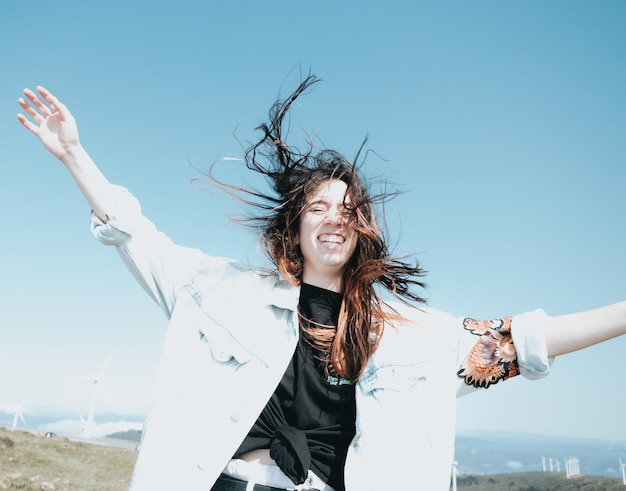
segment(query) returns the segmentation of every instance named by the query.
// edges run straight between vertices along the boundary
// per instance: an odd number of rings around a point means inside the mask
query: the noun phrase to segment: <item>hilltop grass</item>
[[[117,491],[128,490],[132,471],[137,455],[136,451],[72,441],[58,437],[49,438],[22,431],[10,431],[0,427],[0,490],[11,490],[68,491],[72,490],[89,491]]]
[[[457,487],[459,491],[625,491],[626,487],[622,483],[621,479],[598,476],[586,476],[580,475],[573,478],[567,479],[564,473],[548,472],[529,472],[525,473],[499,474],[476,476],[471,475],[459,477],[457,481]]]
[[[124,491],[128,489],[137,451],[73,441],[64,438],[49,438],[22,431],[11,431],[0,427],[0,490],[57,491]],[[596,476],[579,476],[568,480],[563,473],[533,472],[529,473],[499,474],[476,476],[459,476],[457,484],[460,491],[626,491],[621,479]]]

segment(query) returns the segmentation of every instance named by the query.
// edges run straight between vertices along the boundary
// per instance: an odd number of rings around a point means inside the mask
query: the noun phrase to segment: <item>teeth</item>
[[[319,237],[319,240],[324,243],[335,243],[340,244],[344,242],[344,238],[340,236],[334,235],[323,235]]]

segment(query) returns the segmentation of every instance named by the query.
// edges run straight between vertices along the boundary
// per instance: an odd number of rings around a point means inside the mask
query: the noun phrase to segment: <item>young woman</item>
[[[534,378],[548,374],[551,358],[626,333],[626,302],[576,314],[549,318],[542,310],[490,321],[454,317],[419,305],[424,301],[412,288],[421,287],[421,268],[390,256],[376,220],[375,201],[358,175],[356,164],[333,150],[316,151],[311,145],[303,152],[283,141],[283,121],[293,101],[318,80],[308,76],[292,95],[272,106],[268,123],[260,127],[262,138],[246,152],[246,166],[268,178],[273,191],[263,194],[214,181],[258,210],[249,220],[261,226],[263,247],[276,268],[274,272],[258,271],[240,263],[176,245],[141,214],[138,202],[126,189],[110,184],[80,144],[76,123],[67,108],[46,89],[25,90],[18,119],[66,166],[92,208],[91,232],[104,244],[115,246],[133,275],[171,319],[131,487],[135,490],[174,489],[205,490],[338,490],[359,491],[390,489],[448,490],[454,442],[455,396],[468,390],[486,387],[519,374]],[[402,301],[388,301],[388,293]]]

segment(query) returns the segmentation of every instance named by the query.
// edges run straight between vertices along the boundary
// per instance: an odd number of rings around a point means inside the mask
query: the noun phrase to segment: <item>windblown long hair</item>
[[[336,330],[318,329],[309,325],[303,328],[324,355],[327,371],[354,382],[358,379],[378,345],[385,325],[401,317],[384,302],[376,291],[375,286],[381,286],[405,302],[425,303],[424,299],[412,291],[412,287],[425,287],[420,278],[425,274],[421,267],[390,256],[387,245],[377,221],[374,205],[385,200],[389,195],[372,196],[359,175],[357,163],[365,146],[364,140],[353,161],[331,149],[316,150],[310,141],[304,151],[289,145],[282,139],[288,130],[285,119],[291,106],[299,96],[320,79],[309,74],[289,97],[274,103],[269,112],[269,120],[257,128],[263,136],[246,150],[245,163],[248,168],[262,175],[270,184],[273,194],[239,187],[217,180],[211,171],[210,176],[219,187],[253,207],[244,221],[260,230],[263,249],[282,277],[293,285],[300,285],[303,273],[303,256],[298,244],[299,220],[309,196],[325,181],[336,179],[346,182],[351,224],[357,234],[357,246],[344,271],[344,295]]]

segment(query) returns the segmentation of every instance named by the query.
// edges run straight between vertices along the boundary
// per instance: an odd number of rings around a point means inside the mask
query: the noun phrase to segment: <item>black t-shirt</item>
[[[255,424],[235,454],[235,458],[255,449],[270,448],[271,455],[284,472],[297,484],[303,483],[309,468],[336,490],[340,491],[344,489],[343,471],[347,449],[355,433],[355,399],[354,386],[347,380],[328,374],[318,352],[306,340],[306,336],[301,332],[299,343],[287,370],[273,395]],[[299,313],[303,318],[332,329],[336,326],[342,299],[340,294],[310,285],[302,284],[299,307]]]

